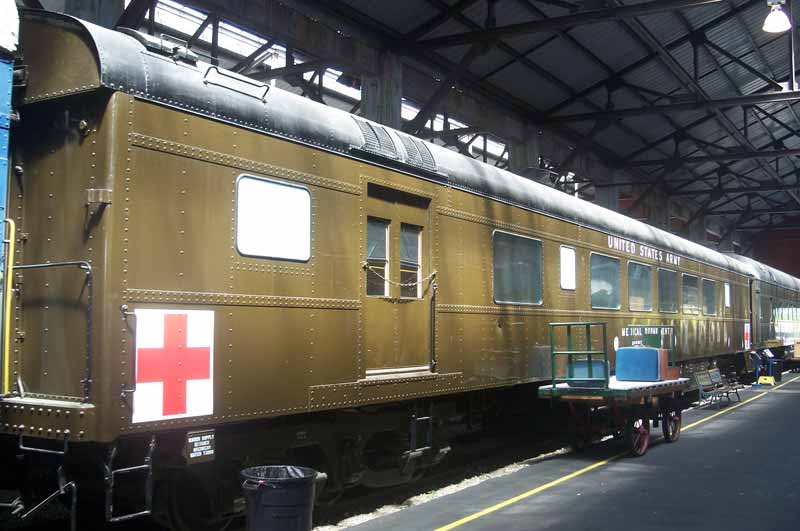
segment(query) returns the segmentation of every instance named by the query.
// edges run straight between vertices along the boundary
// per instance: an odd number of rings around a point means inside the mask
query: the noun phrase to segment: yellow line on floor
[[[434,530],[435,531],[449,531],[523,500],[596,469],[604,466],[626,455],[628,451],[617,454],[554,480],[489,507]],[[688,430],[723,414],[729,412],[766,395],[770,391],[766,391],[719,412],[683,427],[682,431]],[[800,378],[798,376],[773,388],[778,389]]]
[[[681,431],[686,431],[711,420],[723,414],[727,413],[758,399],[768,394],[771,391],[764,391],[756,395],[709,416],[701,419],[683,427]],[[772,388],[771,390],[775,390],[784,386],[797,380],[800,376],[797,376],[787,381]]]
[[[523,493],[456,521],[444,526],[438,528],[434,531],[448,531],[508,506],[565,482],[605,465],[627,454],[629,452],[622,452],[606,459],[597,462],[564,476]]]

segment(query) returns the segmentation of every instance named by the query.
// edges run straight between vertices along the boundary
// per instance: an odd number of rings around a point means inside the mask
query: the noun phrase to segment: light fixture
[[[771,33],[781,33],[790,29],[792,25],[787,15],[780,6],[785,2],[781,0],[768,0],[767,4],[770,6],[770,11],[765,20],[762,27],[763,31]]]

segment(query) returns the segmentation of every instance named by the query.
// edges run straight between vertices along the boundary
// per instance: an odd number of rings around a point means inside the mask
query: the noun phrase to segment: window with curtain
[[[612,257],[596,254],[592,254],[590,260],[591,307],[599,309],[620,309],[620,260]]]
[[[628,285],[629,307],[630,311],[652,311],[652,280],[651,267],[646,265],[634,262],[628,262]]]
[[[389,222],[384,220],[373,218],[368,218],[367,237],[367,295],[374,296],[389,296],[389,287],[388,280],[389,276],[388,257],[388,244]]]
[[[400,280],[401,284],[407,284],[401,286],[401,297],[410,298],[420,298],[421,288],[419,282],[421,278],[421,227],[406,224],[402,224],[400,237]]]
[[[663,269],[658,269],[658,289],[659,311],[665,313],[677,313],[679,309],[679,303],[678,299],[679,287],[678,273],[674,271]]]
[[[542,304],[542,245],[540,241],[499,231],[495,231],[493,235],[493,265],[494,299],[496,303],[517,304]]]
[[[716,287],[716,282],[708,279],[702,279],[702,293],[703,313],[706,315],[717,315],[717,310]]]
[[[695,314],[699,313],[698,278],[695,276],[684,274],[682,280],[682,309],[684,313]]]

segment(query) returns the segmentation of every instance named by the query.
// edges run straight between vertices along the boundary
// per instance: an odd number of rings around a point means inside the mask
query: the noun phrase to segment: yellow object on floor
[[[775,384],[775,378],[772,376],[760,376],[758,380],[758,384],[761,385],[767,385],[774,386]]]

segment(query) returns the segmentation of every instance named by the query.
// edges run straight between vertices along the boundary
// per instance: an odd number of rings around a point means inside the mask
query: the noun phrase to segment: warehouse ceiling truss
[[[488,158],[490,139],[503,139],[503,131],[491,131],[482,124],[454,126],[441,108],[444,98],[459,90],[491,103],[536,128],[555,134],[571,144],[571,152],[551,164],[557,185],[569,181],[573,193],[588,194],[612,185],[631,190],[631,201],[619,210],[633,215],[656,195],[670,197],[689,207],[682,232],[694,221],[706,217],[720,218],[723,238],[737,231],[769,230],[800,213],[800,110],[795,107],[800,97],[795,77],[794,28],[782,33],[769,33],[761,28],[769,8],[764,0],[646,0],[622,3],[618,0],[414,0],[400,3],[370,2],[366,0],[286,0],[286,7],[343,35],[402,57],[403,62],[429,74],[438,81],[425,99],[417,98],[418,113],[403,122],[405,132],[451,146],[469,156],[482,152],[483,160],[505,167],[509,146],[500,144],[493,159]],[[172,31],[190,47],[208,55],[211,61],[262,81],[279,78],[292,84],[306,96],[326,104],[325,72],[331,68],[356,81],[364,72],[338,54],[316,54],[289,28],[286,35],[274,35],[256,21],[249,23],[240,1],[187,0],[180,3],[206,15],[192,35]],[[157,0],[131,0],[116,25],[170,33],[170,28],[157,27],[155,15]],[[263,43],[245,56],[219,47],[220,25],[224,22],[263,37]],[[558,179],[569,171],[578,153],[586,151],[617,172],[612,182],[576,172],[568,179]],[[285,48],[285,67],[263,68],[264,58],[276,44]],[[362,103],[353,99],[351,112],[358,112]],[[273,0],[258,0],[267,10]],[[432,124],[438,119],[445,124],[437,130]],[[209,30],[212,38],[200,39]]]

